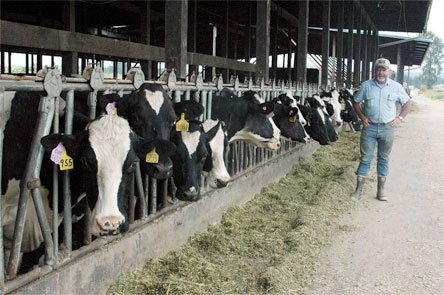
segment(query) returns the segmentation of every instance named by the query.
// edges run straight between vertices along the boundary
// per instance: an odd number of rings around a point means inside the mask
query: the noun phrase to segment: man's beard
[[[387,80],[387,78],[385,77],[376,77],[377,81],[382,84],[383,82],[384,84]]]

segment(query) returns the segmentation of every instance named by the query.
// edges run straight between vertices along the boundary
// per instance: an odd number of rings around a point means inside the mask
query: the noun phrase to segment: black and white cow
[[[121,98],[116,94],[107,94],[99,98],[99,103],[102,109],[105,109],[106,105],[114,102],[117,109],[118,115],[127,119],[132,129],[140,136],[146,139],[161,139],[167,141],[170,139],[171,130],[175,123],[177,118],[174,109],[174,105],[170,97],[160,84],[145,83],[137,90]],[[162,179],[171,177],[172,173],[172,163],[170,158],[162,154],[158,163],[147,163],[142,160],[141,167],[143,172],[155,178]],[[166,147],[167,151],[170,148]]]
[[[333,126],[337,126],[339,127],[342,125],[343,121],[341,117],[341,111],[342,109],[340,101],[339,103],[339,98],[340,94],[339,93],[336,89],[333,89],[329,92],[322,92],[321,91],[320,96],[324,102],[329,104],[328,105],[326,104],[326,108],[330,118],[331,118]]]
[[[280,146],[280,130],[271,118],[272,110],[273,112],[274,102],[266,102],[256,93],[252,91],[246,91],[242,97],[236,96],[231,90],[224,88],[221,92],[221,96],[214,96],[212,103],[211,119],[218,119],[222,121],[226,124],[229,143],[239,140],[248,142],[256,146],[266,148],[272,150],[277,150]]]
[[[303,116],[298,107],[296,99],[292,95],[290,91],[287,92],[280,95],[273,100],[275,103],[273,111],[274,114],[273,119],[278,128],[281,130],[281,135],[292,140],[306,143],[310,137],[305,130],[303,126],[307,124]]]
[[[154,148],[161,150],[166,146],[175,148],[171,143],[160,140],[149,141],[139,138],[132,133],[126,120],[114,115],[106,115],[88,124],[87,128],[73,135],[52,134],[41,139],[42,144],[47,151],[52,151],[59,143],[63,143],[69,156],[74,159],[74,169],[71,173],[71,192],[73,204],[77,202],[79,196],[87,196],[81,200],[87,200],[93,210],[94,217],[90,225],[94,234],[98,235],[110,233],[123,232],[128,229],[126,215],[125,187],[138,159],[137,155],[144,158],[146,154]],[[2,214],[3,231],[6,249],[12,240],[19,193],[19,182],[25,169],[34,130],[37,120],[37,111],[41,94],[34,92],[17,92],[11,102],[11,107],[4,131],[4,156],[2,160]],[[26,253],[36,250],[44,240],[30,199],[28,206],[21,250]],[[43,201],[48,220],[52,221],[52,202],[47,199],[49,192],[48,188],[52,188],[52,164],[46,156],[42,163],[40,176]],[[60,200],[58,211],[62,212],[64,202]],[[169,153],[175,152],[173,148]]]
[[[331,122],[326,109],[325,102],[321,99],[319,95],[316,94],[311,97],[307,97],[305,102],[307,106],[311,107],[316,109],[320,116],[327,133],[330,142],[334,142],[338,139],[338,135]]]
[[[325,119],[323,114],[318,111],[318,108],[315,108],[299,104],[298,106],[307,123],[304,128],[310,136],[312,138],[317,141],[322,145],[326,145],[330,143],[330,141],[324,121]]]
[[[210,186],[214,188],[225,187],[230,177],[226,169],[224,161],[224,153],[227,143],[222,124],[219,120],[207,120],[203,123],[194,119],[201,115],[204,111],[203,106],[196,102],[192,101],[185,101],[174,104],[176,115],[182,117],[187,120],[190,128],[186,131],[179,131],[173,130],[171,140],[178,147],[173,157],[173,177],[177,190],[176,195],[179,199],[192,201],[200,199],[200,175],[205,171],[208,177],[207,180]]]
[[[350,89],[341,89],[340,92],[340,101],[344,106],[343,110],[341,112],[341,116],[344,122],[346,122],[349,126],[351,131],[357,131],[361,130],[361,122],[359,117],[353,107],[353,95]]]

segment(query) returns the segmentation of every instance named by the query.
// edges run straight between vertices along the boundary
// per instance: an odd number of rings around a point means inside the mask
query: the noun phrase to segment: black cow
[[[307,123],[305,130],[309,133],[310,137],[317,141],[322,145],[326,145],[330,143],[329,137],[325,126],[324,119],[325,121],[323,114],[319,112],[317,108],[315,108],[298,104],[298,106]]]
[[[296,99],[289,93],[285,93],[272,100],[275,102],[273,113],[274,113],[273,119],[278,128],[281,130],[281,135],[292,140],[303,142],[308,142],[309,136],[306,132],[303,126],[306,122],[301,113],[297,105]]]
[[[116,94],[107,94],[99,98],[99,105],[103,111],[108,103],[114,103],[117,109],[118,115],[126,118],[134,131],[140,136],[146,139],[160,139],[168,141],[170,137],[171,130],[177,118],[175,114],[172,101],[170,97],[163,88],[162,85],[149,83],[145,83],[137,90],[121,98]],[[141,166],[143,172],[155,178],[161,179],[168,178],[172,175],[172,163],[170,158],[161,154],[158,163],[146,163],[144,160]]]
[[[332,124],[328,115],[328,113],[325,106],[325,102],[318,96],[320,95],[314,95],[311,97],[307,97],[306,102],[305,102],[307,106],[314,108],[318,111],[319,115],[321,118],[330,142],[334,142],[338,139],[338,135]]]
[[[345,105],[344,109],[341,112],[341,116],[344,122],[348,123],[349,126],[352,131],[357,131],[361,130],[361,122],[359,117],[353,107],[353,96],[350,90],[345,88],[340,90],[340,102]]]
[[[179,199],[193,201],[200,199],[200,177],[204,169],[208,174],[208,180],[211,187],[225,187],[229,179],[229,175],[226,169],[223,157],[226,144],[222,122],[215,120],[208,120],[203,123],[194,119],[201,115],[204,111],[203,106],[196,102],[192,101],[185,101],[175,104],[174,108],[177,116],[187,120],[189,127],[187,131],[179,131],[173,130],[171,140],[178,147],[173,157],[173,176],[174,182],[177,187],[176,195]]]
[[[257,146],[273,150],[277,150],[280,146],[280,131],[270,116],[273,110],[274,102],[264,102],[262,98],[256,93],[251,91],[246,92],[241,98],[237,96],[230,90],[225,88],[221,91],[221,95],[213,97],[212,106],[211,119],[218,119],[222,121],[226,124],[229,143],[239,140],[245,141]]]

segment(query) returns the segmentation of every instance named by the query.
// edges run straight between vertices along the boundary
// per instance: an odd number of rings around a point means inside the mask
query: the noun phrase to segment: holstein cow
[[[223,159],[226,141],[221,121],[215,120],[208,120],[203,123],[194,119],[203,113],[203,106],[196,102],[192,101],[184,101],[179,103],[176,103],[174,107],[177,115],[181,117],[181,120],[186,120],[188,125],[187,130],[173,130],[171,138],[177,149],[173,157],[173,177],[177,190],[176,196],[182,200],[194,201],[200,199],[200,176],[203,171],[207,171],[208,179],[210,186],[216,188],[226,186],[230,177],[226,169]],[[176,124],[180,124],[180,119]]]
[[[353,107],[352,100],[353,102],[353,95],[349,89],[341,89],[340,92],[340,100],[341,104],[344,104],[344,108],[341,112],[341,116],[344,122],[348,123],[349,126],[351,131],[357,131],[361,130],[361,122],[359,117]]]
[[[330,142],[334,142],[338,139],[338,135],[331,122],[326,109],[325,102],[321,99],[319,95],[314,95],[311,97],[307,97],[306,100],[306,105],[310,107],[315,108],[318,112],[324,124]]]
[[[274,106],[274,102],[266,102],[256,93],[252,91],[246,91],[242,97],[237,97],[231,90],[224,88],[221,92],[221,96],[213,96],[211,119],[218,119],[224,122],[227,127],[227,136],[230,143],[238,140],[247,142],[259,147],[275,150],[279,149],[280,145],[280,130],[271,118],[271,116]]]
[[[106,105],[114,102],[118,115],[127,119],[132,129],[140,136],[146,139],[161,139],[167,141],[170,139],[171,130],[174,125],[177,118],[175,114],[172,101],[170,97],[163,88],[162,85],[149,83],[145,83],[137,90],[121,98],[116,94],[107,94],[99,98],[99,103],[102,109],[105,109]],[[172,163],[170,158],[161,153],[158,163],[147,163],[142,160],[141,167],[143,172],[155,178],[162,179],[171,177],[172,173]],[[170,148],[166,147],[167,151]]]
[[[41,142],[45,149],[50,152],[61,144],[65,147],[67,155],[73,158],[75,168],[71,173],[72,186],[71,191],[73,206],[77,201],[79,196],[88,196],[81,200],[87,200],[93,210],[93,218],[90,225],[94,235],[122,232],[127,230],[125,190],[126,185],[138,159],[136,154],[144,158],[146,154],[154,148],[160,149],[172,143],[159,140],[151,141],[141,139],[132,133],[126,120],[114,115],[106,115],[90,123],[86,129],[74,135],[65,135],[53,134],[42,138]],[[11,103],[10,117],[5,126],[4,139],[4,156],[2,160],[3,171],[2,176],[2,220],[4,227],[5,246],[12,240],[17,208],[19,190],[18,184],[25,168],[34,129],[37,119],[37,112],[40,94],[29,92],[17,92]],[[28,213],[26,216],[23,243],[21,249],[24,253],[36,250],[44,240],[34,210],[29,210],[32,205],[28,205]],[[48,188],[52,188],[52,163],[45,157],[42,164],[40,176],[43,201],[47,213],[48,221],[52,221],[52,202],[48,202]],[[59,201],[59,213],[63,210],[63,201]]]
[[[322,92],[321,91],[320,96],[324,102],[328,102],[331,106],[331,110],[329,111],[328,112],[334,126],[340,127],[342,125],[343,121],[341,117],[341,111],[342,109],[340,101],[339,103],[339,98],[340,94],[339,93],[336,89],[333,89],[329,92]]]
[[[298,104],[298,106],[307,123],[308,124],[304,127],[310,136],[312,138],[317,141],[322,145],[326,145],[330,143],[329,137],[324,123],[325,119],[323,114],[319,112],[317,108],[315,108]]]
[[[277,126],[281,131],[281,135],[292,140],[306,143],[310,137],[305,130],[303,126],[307,124],[304,118],[297,105],[296,99],[292,95],[289,91],[286,93],[284,93],[273,99],[275,103],[273,111],[274,115],[273,120]]]

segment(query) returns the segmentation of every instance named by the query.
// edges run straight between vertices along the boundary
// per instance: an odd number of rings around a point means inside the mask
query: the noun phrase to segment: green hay
[[[322,147],[315,152],[312,157],[300,160],[283,179],[266,187],[250,201],[242,207],[230,208],[223,217],[220,224],[209,227],[206,232],[192,236],[184,247],[160,259],[149,259],[142,270],[123,274],[118,282],[109,289],[108,294],[259,294],[267,293],[282,294],[301,294],[313,281],[316,268],[316,258],[324,247],[329,244],[333,234],[352,229],[337,224],[338,218],[352,207],[354,203],[350,196],[355,184],[355,171],[359,154],[359,133],[342,133],[340,140],[330,146]]]

